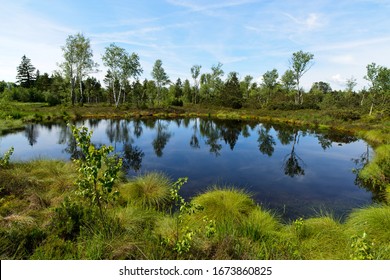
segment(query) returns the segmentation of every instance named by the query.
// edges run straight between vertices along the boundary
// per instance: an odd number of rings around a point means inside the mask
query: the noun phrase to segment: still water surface
[[[188,198],[205,191],[214,185],[239,187],[247,190],[260,205],[274,211],[285,219],[314,216],[322,212],[332,213],[336,217],[343,218],[354,208],[361,207],[372,203],[372,193],[356,185],[356,176],[352,171],[356,166],[356,160],[367,158],[370,151],[366,143],[354,137],[330,132],[323,134],[280,125],[250,123],[243,121],[229,121],[202,119],[186,119],[168,120],[147,119],[143,120],[85,120],[76,125],[84,125],[93,130],[93,142],[97,145],[105,144],[114,146],[116,152],[124,158],[124,165],[129,176],[151,171],[162,171],[175,180],[180,177],[188,177],[189,181],[182,189],[182,195]],[[5,135],[0,138],[0,148],[2,153],[12,146],[16,149],[11,160],[27,160],[41,158],[51,158],[68,160],[78,155],[75,143],[68,127],[64,124],[57,125],[28,125],[24,131]]]

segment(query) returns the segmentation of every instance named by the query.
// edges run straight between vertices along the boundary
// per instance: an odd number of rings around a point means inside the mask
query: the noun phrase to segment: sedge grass
[[[350,236],[366,236],[369,244],[372,246],[373,256],[376,259],[390,259],[390,206],[373,206],[366,208],[353,211],[346,223],[346,230]]]
[[[151,172],[137,177],[128,183],[122,185],[119,190],[121,194],[122,198],[128,202],[138,203],[147,208],[163,209],[169,203],[170,193],[170,188],[172,184],[171,180],[165,175],[159,172]]]
[[[217,222],[222,221],[230,221],[234,223],[242,221],[242,219],[248,217],[251,212],[256,209],[255,203],[248,193],[243,190],[231,187],[222,188],[215,186],[208,191],[198,196],[193,199],[193,203],[197,205],[201,205],[204,209],[201,214]]]

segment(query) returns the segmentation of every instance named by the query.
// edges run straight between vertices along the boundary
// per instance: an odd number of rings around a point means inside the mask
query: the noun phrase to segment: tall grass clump
[[[240,223],[243,219],[248,217],[252,211],[256,210],[256,205],[254,201],[247,192],[243,190],[234,188],[233,187],[227,188],[222,188],[214,186],[213,188],[206,192],[198,196],[193,199],[193,203],[200,205],[204,207],[202,214],[207,216],[209,218],[217,221],[218,222],[226,221],[230,221],[234,223]]]
[[[338,222],[331,217],[324,216],[326,217],[320,217],[303,220],[301,219],[296,221],[291,225],[291,229],[294,233],[298,241],[300,257],[304,259],[344,259],[348,258],[348,249],[349,241],[348,236],[345,232],[343,225]]]
[[[120,188],[121,197],[128,202],[133,203],[137,203],[141,205],[146,208],[164,209],[168,205],[170,201],[170,190],[172,183],[170,179],[164,174],[159,172],[151,172],[144,175],[139,176],[132,180],[128,183],[122,185]]]
[[[381,205],[383,206],[373,206],[366,208],[357,210],[351,213],[346,223],[347,231],[352,235],[361,235],[365,232],[367,236],[373,243],[375,248],[380,251],[387,250],[387,259],[390,259],[390,206]]]

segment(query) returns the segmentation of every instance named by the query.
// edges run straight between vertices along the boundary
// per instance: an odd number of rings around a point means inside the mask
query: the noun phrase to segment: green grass
[[[350,236],[355,235],[362,236],[363,233],[366,233],[368,241],[372,245],[373,254],[375,259],[390,259],[390,206],[372,206],[367,208],[354,211],[350,216],[346,223],[346,231]]]
[[[311,218],[303,221],[303,225],[301,229],[298,230],[294,227],[295,234],[298,235],[301,256],[306,259],[348,259],[349,257],[348,253],[349,247],[349,237],[346,233],[342,225],[330,217],[321,217],[317,218]]]
[[[6,168],[0,169],[0,259],[219,259],[347,259],[359,257],[390,260],[390,207],[383,204],[356,210],[342,223],[328,216],[312,218],[285,224],[281,222],[271,213],[260,208],[246,191],[237,188],[216,186],[192,199],[192,203],[203,207],[202,211],[181,215],[182,222],[178,223],[178,210],[171,207],[170,190],[172,183],[164,174],[158,173],[143,174],[129,181],[124,180],[117,183],[120,194],[119,200],[107,205],[107,221],[110,230],[103,230],[94,217],[75,195],[77,172],[74,164],[60,161],[35,160],[24,163],[12,163]],[[232,112],[218,107],[185,106],[181,108],[172,108],[129,111],[125,108],[118,109],[100,104],[81,107],[48,107],[44,104],[5,103],[0,101],[0,131],[21,128],[28,122],[43,122],[62,121],[84,117],[110,118],[128,116],[150,116],[160,114],[169,117],[201,117],[241,118],[315,127],[324,130],[335,128],[339,130],[356,132],[376,148],[372,161],[360,172],[360,178],[385,191],[390,204],[389,167],[390,150],[389,145],[389,117],[380,118],[364,116],[356,120],[344,120],[333,117],[337,112],[314,110],[284,111],[239,109]],[[190,251],[179,255],[173,251],[168,241],[176,238],[178,230],[182,232],[193,231]],[[69,219],[72,215],[80,216],[80,228],[70,228],[76,224]],[[213,222],[215,226],[215,233],[211,235],[206,234],[207,229]],[[74,230],[75,236],[67,237],[63,233],[67,230]],[[58,209],[62,209],[65,220],[59,221]],[[65,197],[74,203],[64,207]]]
[[[372,161],[368,164],[361,170],[359,174],[359,178],[368,185],[377,190],[382,191],[388,192],[390,189],[390,145],[381,145],[375,149],[375,156]],[[387,194],[387,201],[390,202],[390,198]]]
[[[248,217],[252,211],[256,210],[256,206],[249,194],[242,190],[232,187],[220,188],[215,186],[203,194],[196,197],[192,200],[193,203],[205,207],[201,214],[206,216],[210,219],[213,219],[219,221],[230,221],[233,223],[240,223],[243,219]]]
[[[166,207],[169,201],[170,192],[169,191],[172,184],[171,180],[165,175],[161,173],[157,172],[153,172],[138,177],[132,180],[128,183],[121,186],[120,191],[123,199],[130,203],[137,203],[147,208],[151,208],[162,209]]]
[[[164,181],[164,190],[173,184],[167,177],[160,173],[153,173],[141,175],[127,182],[119,182],[118,187],[122,198],[115,204],[108,205],[107,216],[110,231],[101,228],[92,214],[88,214],[78,233],[70,239],[65,238],[62,234],[68,224],[64,221],[60,221],[57,212],[66,197],[77,203],[74,183],[77,173],[73,164],[59,161],[36,160],[28,163],[14,163],[7,169],[0,170],[0,183],[2,187],[2,197],[0,201],[0,256],[4,259],[194,259],[349,259],[357,249],[352,248],[353,243],[368,244],[370,250],[368,256],[377,259],[390,259],[390,206],[375,206],[357,210],[341,223],[328,216],[308,219],[285,224],[280,221],[271,213],[260,208],[246,191],[231,187],[214,187],[192,199],[191,203],[202,206],[203,210],[183,214],[180,224],[176,212],[167,211],[166,205],[170,202],[166,192],[155,192],[153,188],[141,186],[147,182],[155,184]],[[178,230],[183,234],[190,230],[193,234],[190,251],[179,255],[172,250],[172,242],[177,236]],[[216,227],[213,235],[205,234],[211,221]],[[67,211],[84,211],[82,204],[77,209],[69,203]]]

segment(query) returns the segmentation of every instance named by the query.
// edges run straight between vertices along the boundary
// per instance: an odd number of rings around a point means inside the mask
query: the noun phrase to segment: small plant
[[[2,156],[0,156],[0,167],[3,168],[7,167],[9,164],[10,158],[14,151],[14,148],[12,147]]]
[[[173,244],[173,250],[179,255],[180,255],[189,251],[192,245],[192,240],[197,231],[191,230],[188,226],[184,226],[184,215],[190,215],[198,211],[204,210],[202,206],[187,202],[179,193],[181,187],[187,182],[188,178],[184,178],[179,178],[172,186],[170,190],[170,196],[173,203],[171,210],[172,212],[172,208],[179,211],[175,215],[175,233],[174,240],[165,239],[163,242],[167,244]],[[211,225],[209,230],[211,233]]]
[[[78,166],[79,177],[76,183],[78,187],[77,195],[78,194],[88,200],[91,206],[97,206],[99,210],[101,220],[104,226],[106,225],[105,220],[105,205],[114,200],[119,193],[113,190],[114,183],[118,176],[122,163],[121,159],[108,155],[114,150],[111,146],[107,147],[104,145],[97,149],[91,142],[92,131],[90,133],[86,127],[76,128],[75,126],[71,126],[72,132],[77,142],[77,146],[81,149],[82,155],[80,159],[75,160]]]
[[[370,243],[367,239],[367,235],[365,231],[361,236],[356,235],[351,238],[352,239],[351,246],[352,252],[350,256],[351,259],[356,260],[371,260],[373,259],[372,250],[372,243]]]
[[[296,232],[299,239],[301,239],[303,237],[304,233],[304,222],[303,218],[298,218],[300,219],[296,219],[293,223],[295,231]]]

